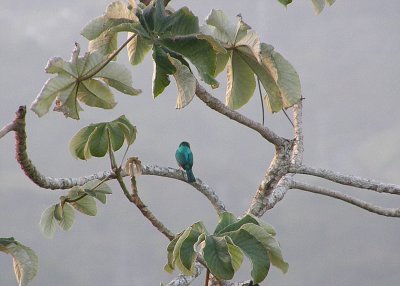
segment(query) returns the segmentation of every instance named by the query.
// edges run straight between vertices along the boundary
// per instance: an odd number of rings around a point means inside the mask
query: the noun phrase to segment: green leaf
[[[216,54],[211,45],[208,41],[204,39],[200,39],[195,35],[191,35],[187,36],[182,36],[162,39],[160,42],[163,46],[172,51],[183,56],[185,58],[189,60],[197,69],[199,73],[202,80],[209,84],[214,88],[218,87],[219,83],[214,79],[213,75],[215,74],[216,64]]]
[[[103,64],[107,61],[106,57],[97,52],[87,53],[82,57],[79,57],[80,48],[77,43],[70,61],[66,62],[59,58],[50,59],[45,70],[49,73],[58,74],[54,77],[46,82],[41,91],[32,104],[31,108],[38,116],[42,116],[48,112],[53,102],[56,101],[55,111],[61,111],[67,117],[75,119],[79,119],[79,113],[82,109],[77,101],[80,101],[90,106],[106,109],[112,108],[116,105],[113,95],[108,86],[109,85],[120,91],[132,95],[137,94],[141,91],[134,89],[131,85],[131,76],[129,70],[113,62],[105,66]]]
[[[253,95],[256,85],[253,72],[252,70],[243,59],[239,51],[233,50],[231,53],[231,57],[228,63],[227,75],[228,79],[227,83],[226,100],[226,105],[233,109],[237,109],[241,107],[248,102]]]
[[[197,79],[193,75],[188,67],[180,62],[179,60],[172,57],[168,55],[169,60],[175,67],[176,71],[173,75],[175,79],[178,91],[178,95],[176,104],[176,108],[179,109],[183,108],[189,104],[195,95]]]
[[[281,250],[279,244],[275,238],[271,235],[267,233],[263,227],[251,224],[247,224],[242,226],[241,230],[246,232],[255,237],[263,244],[268,251],[268,253],[271,263],[276,267],[280,269],[283,273],[287,272],[289,266],[287,262],[284,261]]]
[[[10,254],[13,258],[13,263],[15,276],[17,281],[20,286],[26,286],[30,282],[31,282],[36,275],[38,270],[38,258],[34,251],[30,248],[24,245],[17,241],[13,238],[0,238],[0,251]]]
[[[139,35],[137,35],[134,39],[129,42],[127,46],[129,62],[133,65],[137,65],[143,61],[146,54],[150,51],[152,47],[152,43]],[[129,33],[128,33],[128,37],[129,37],[133,34]]]
[[[221,231],[223,229],[229,225],[230,225],[236,222],[237,220],[235,216],[232,213],[228,212],[224,212],[219,215],[220,219],[214,231],[214,234],[219,234]]]
[[[229,19],[222,10],[213,9],[209,15],[207,16],[206,21],[207,25],[214,27],[212,30],[212,36],[222,42],[232,45],[234,44],[237,32],[237,28]]]
[[[54,216],[54,217],[59,223],[63,218],[63,210],[61,204],[62,203],[59,203],[55,205]]]
[[[183,232],[175,236],[175,238],[168,244],[167,249],[167,263],[164,267],[164,270],[169,273],[172,273],[175,267],[174,256],[174,251],[176,244],[181,236],[182,236]]]
[[[93,124],[81,129],[78,133],[74,135],[70,142],[70,150],[73,156],[82,160],[87,160],[93,156],[98,157],[103,157],[108,152],[109,148],[108,133],[111,137],[112,150],[115,151],[119,150],[125,141],[130,146],[135,141],[137,132],[135,127],[129,122],[125,116],[121,116],[115,120],[108,122]]]
[[[72,226],[74,224],[75,218],[75,214],[73,208],[67,203],[66,202],[62,208],[62,219],[57,222],[64,231],[68,231]]]
[[[32,104],[31,108],[40,118],[49,111],[50,107],[58,95],[63,92],[71,93],[75,87],[75,79],[70,76],[65,74],[62,74],[54,78],[47,80],[39,94]]]
[[[232,260],[231,255],[229,251],[228,244],[227,240],[223,237],[207,236],[205,240],[205,247],[203,248],[204,258],[206,262],[208,268],[213,275],[220,279],[229,280],[233,278],[235,271]]]
[[[93,20],[87,24],[81,32],[82,35],[89,40],[89,51],[97,51],[104,55],[110,54],[117,49],[117,33],[119,32],[128,31],[133,32],[135,23],[139,21],[135,15],[136,3],[133,3],[135,6],[130,5],[130,9],[126,4],[121,1],[117,1],[110,4],[107,8],[105,14]]]
[[[153,59],[155,63],[155,68],[153,72],[153,80],[152,89],[154,98],[161,94],[164,90],[170,83],[169,76],[175,73],[176,69],[170,61],[166,52],[162,47],[158,45],[153,45]]]
[[[74,202],[70,202],[71,206],[82,213],[83,213],[90,216],[94,216],[97,214],[97,210],[96,203],[93,197],[87,196],[82,196],[86,193],[80,188],[82,187],[72,187],[68,193],[68,198],[72,200],[78,199],[79,198],[80,199]]]
[[[132,87],[132,79],[130,71],[125,67],[114,62],[110,62],[99,72],[96,75],[96,77],[99,77],[107,83],[112,87],[125,94],[132,95],[137,95],[141,93],[141,89],[136,89]]]
[[[287,7],[287,5],[291,4],[293,0],[277,0],[286,7]]]
[[[259,283],[263,281],[267,275],[270,267],[270,262],[267,248],[261,240],[262,240],[258,235],[245,230],[248,230],[243,228],[246,226],[257,227],[259,226],[252,224],[245,224],[242,228],[231,235],[230,236],[235,245],[237,245],[251,261],[252,267],[251,275],[255,283]]]
[[[288,108],[299,102],[301,99],[301,85],[299,77],[293,66],[279,53],[275,51],[272,46],[264,43],[262,43],[260,56],[261,56],[263,66],[269,70],[269,72],[273,77],[279,90],[279,93],[275,92],[274,88],[269,87],[263,84],[264,88],[266,88],[267,94],[265,98],[268,108],[272,111],[279,111],[277,105],[275,105],[278,99],[274,98],[274,96],[279,95],[281,104],[283,108]],[[260,79],[262,81],[261,76]]]
[[[330,6],[334,4],[336,0],[326,0],[326,1]]]
[[[232,265],[235,272],[239,269],[243,261],[243,253],[240,248],[233,243],[232,239],[228,236],[226,236],[225,239],[227,241],[228,251],[231,257]]]
[[[318,14],[324,9],[325,5],[325,0],[312,0],[313,5],[316,12]]]
[[[218,235],[226,234],[240,229],[243,225],[248,224],[253,224],[258,225],[259,223],[257,219],[252,216],[248,214],[246,215],[240,219],[228,225],[219,231]]]
[[[87,194],[97,199],[104,204],[106,203],[106,194],[112,194],[111,188],[105,183],[103,181],[103,183],[99,185],[100,181],[98,180],[94,180],[88,182],[82,186],[82,187]]]
[[[197,255],[194,249],[194,245],[196,244],[198,238],[201,233],[197,231],[190,227],[184,231],[177,241],[173,253],[173,260],[174,264],[178,267],[183,274],[188,275],[195,275],[195,260]]]
[[[56,206],[57,205],[52,205],[52,206],[48,208],[42,213],[39,225],[41,230],[43,234],[46,238],[52,238],[54,235],[56,227],[56,220],[54,214]]]
[[[161,27],[160,31],[164,36],[171,36],[184,35],[195,34],[199,32],[199,27],[198,18],[186,7],[182,7],[182,8],[168,16],[163,22],[163,26]]]

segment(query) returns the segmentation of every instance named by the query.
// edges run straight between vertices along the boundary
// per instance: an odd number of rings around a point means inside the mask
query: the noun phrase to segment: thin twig
[[[385,216],[394,217],[400,217],[400,208],[385,208],[371,204],[362,200],[358,199],[346,194],[337,191],[322,187],[316,186],[301,182],[297,181],[293,181],[291,184],[292,188],[314,193],[323,195],[338,199],[354,205],[361,208],[374,213]]]
[[[292,166],[288,170],[292,173],[304,174],[319,177],[331,181],[344,185],[350,186],[362,189],[366,189],[374,191],[381,193],[386,193],[400,195],[400,185],[390,184],[379,182],[375,180],[371,179],[363,178],[357,176],[341,174],[341,173],[330,170],[329,169],[315,168],[304,165],[298,165]]]
[[[117,180],[127,199],[135,205],[143,215],[143,216],[147,218],[155,228],[163,234],[171,241],[176,235],[166,227],[164,225],[161,221],[157,219],[155,215],[151,212],[143,202],[139,196],[137,191],[135,178],[133,175],[131,178],[131,194],[127,189],[122,177],[121,171],[120,167],[115,170]]]
[[[115,58],[130,41],[134,39],[137,35],[138,34],[134,33],[116,50],[111,54],[108,57],[103,63],[94,70],[87,75],[81,78],[80,77],[80,81],[83,81],[91,78],[97,74],[99,72],[109,63]]]

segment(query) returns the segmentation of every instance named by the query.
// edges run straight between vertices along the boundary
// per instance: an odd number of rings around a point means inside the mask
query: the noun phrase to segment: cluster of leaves
[[[283,259],[279,244],[275,238],[276,233],[272,226],[261,222],[251,215],[247,215],[238,220],[232,213],[225,212],[220,215],[220,220],[213,234],[209,234],[201,222],[195,223],[175,237],[168,246],[168,261],[165,267],[166,272],[172,272],[176,267],[186,275],[193,275],[195,270],[195,263],[198,253],[201,253],[207,267],[213,275],[219,279],[228,280],[232,279],[235,273],[239,268],[243,260],[244,255],[248,257],[252,264],[252,269],[251,273],[254,283],[258,283],[264,280],[268,273],[271,264],[279,268],[285,273],[288,269],[288,265]]]
[[[106,184],[97,180],[93,180],[82,186],[76,186],[70,189],[67,195],[60,197],[60,202],[49,207],[42,214],[41,219],[39,224],[44,235],[48,238],[53,238],[57,224],[65,231],[69,230],[72,226],[75,220],[75,213],[74,209],[82,213],[90,216],[94,216],[97,214],[96,199],[105,205],[106,201],[106,196],[112,193],[110,187]]]
[[[17,241],[12,237],[7,238],[0,238],[0,251],[10,255],[13,257],[13,261],[14,271],[16,278],[20,286],[24,286],[28,284],[36,276],[38,269],[38,258],[34,251],[30,248],[24,245]]]
[[[111,60],[126,46],[130,63],[134,65],[140,64],[147,53],[151,51],[154,64],[152,88],[153,97],[160,95],[170,83],[170,76],[174,77],[178,91],[176,107],[181,109],[190,103],[195,94],[197,81],[192,72],[193,67],[197,70],[202,80],[213,88],[220,86],[215,77],[227,68],[228,84],[226,94],[226,104],[233,109],[238,109],[248,102],[255,90],[255,76],[260,80],[266,92],[265,101],[269,111],[274,112],[290,107],[299,101],[301,97],[300,80],[292,65],[269,45],[261,42],[255,32],[239,17],[236,24],[232,24],[221,10],[212,10],[203,26],[199,26],[198,18],[186,7],[174,11],[164,6],[163,0],[154,0],[147,6],[139,6],[132,0],[127,4],[120,1],[114,2],[107,7],[105,14],[89,22],[82,31],[82,35],[89,40],[89,52],[78,58],[79,48],[75,49],[69,63],[57,57],[49,60],[46,71],[58,75],[46,82],[42,90],[30,108],[40,116],[47,112],[55,99],[56,103],[55,111],[63,111],[65,116],[78,119],[81,108],[78,101],[88,105],[103,108],[111,108],[116,104],[108,85],[126,94],[135,95],[141,91],[134,89],[129,71]],[[128,32],[128,40],[117,50],[117,37],[119,32]]]

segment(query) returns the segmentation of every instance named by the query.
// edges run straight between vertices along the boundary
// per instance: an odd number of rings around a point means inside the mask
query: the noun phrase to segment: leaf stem
[[[97,74],[100,71],[117,56],[125,47],[130,41],[134,39],[137,35],[135,32],[134,34],[127,39],[120,47],[111,54],[108,57],[103,63],[92,71],[92,72],[85,76],[81,78],[80,77],[80,81],[83,81],[91,78]]]

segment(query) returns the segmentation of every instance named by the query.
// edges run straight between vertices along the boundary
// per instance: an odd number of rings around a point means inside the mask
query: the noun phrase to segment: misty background
[[[202,23],[212,8],[223,9],[235,22],[235,15],[241,13],[244,21],[256,30],[262,41],[273,45],[296,69],[300,76],[304,101],[304,129],[305,145],[304,162],[309,165],[400,184],[400,115],[399,111],[400,76],[400,1],[340,0],[317,16],[312,9],[311,1],[296,1],[286,9],[275,0],[231,1],[193,1],[173,0],[172,5],[177,9],[186,5],[197,15]],[[131,68],[135,88],[141,88],[144,92],[135,98],[115,92],[118,104],[111,112],[85,106],[79,121],[64,118],[61,113],[51,112],[40,119],[32,112],[27,113],[28,152],[33,162],[44,175],[56,177],[75,177],[110,169],[107,159],[76,160],[69,154],[68,141],[81,128],[91,123],[112,120],[123,114],[138,128],[138,138],[129,151],[129,156],[138,156],[143,163],[176,167],[174,153],[180,141],[189,140],[194,154],[194,174],[213,187],[231,212],[240,215],[247,209],[273,155],[273,148],[256,133],[209,109],[196,97],[186,109],[175,111],[176,89],[174,81],[155,101],[151,95],[152,64],[150,53],[140,66]],[[44,239],[38,225],[42,212],[66,192],[40,189],[23,174],[14,158],[14,135],[10,134],[0,140],[0,237],[12,237],[35,250],[39,256],[40,270],[32,285],[78,285],[94,286],[157,285],[168,282],[176,276],[164,272],[168,240],[156,230],[124,196],[115,183],[110,183],[113,192],[106,205],[99,204],[96,218],[76,213],[76,221],[69,233],[58,229],[53,240]],[[274,267],[262,285],[286,285],[297,286],[398,285],[400,278],[400,220],[376,215],[338,200],[291,189],[282,201],[264,215],[263,220],[272,224],[276,228],[285,259],[290,263],[289,272],[284,275]],[[19,105],[30,105],[49,76],[43,71],[49,57],[58,56],[68,60],[76,40],[85,52],[88,43],[79,33],[87,22],[103,13],[110,0],[28,1],[0,0],[0,128],[12,120]],[[211,231],[217,222],[215,211],[203,196],[185,183],[165,178],[144,176],[138,179],[139,192],[147,206],[175,233],[202,219]],[[332,184],[310,177],[302,177],[304,181],[330,187],[386,207],[400,207],[400,198]],[[266,124],[280,135],[290,138],[292,134],[289,121],[280,113],[266,116]],[[16,285],[10,256],[0,253],[0,286]],[[247,105],[238,111],[255,120],[261,121],[259,98],[256,94]],[[220,89],[210,91],[215,96],[224,101],[226,79],[222,74]],[[249,261],[234,279],[249,280]],[[117,60],[128,67],[125,52]],[[193,285],[204,285],[201,277]]]

